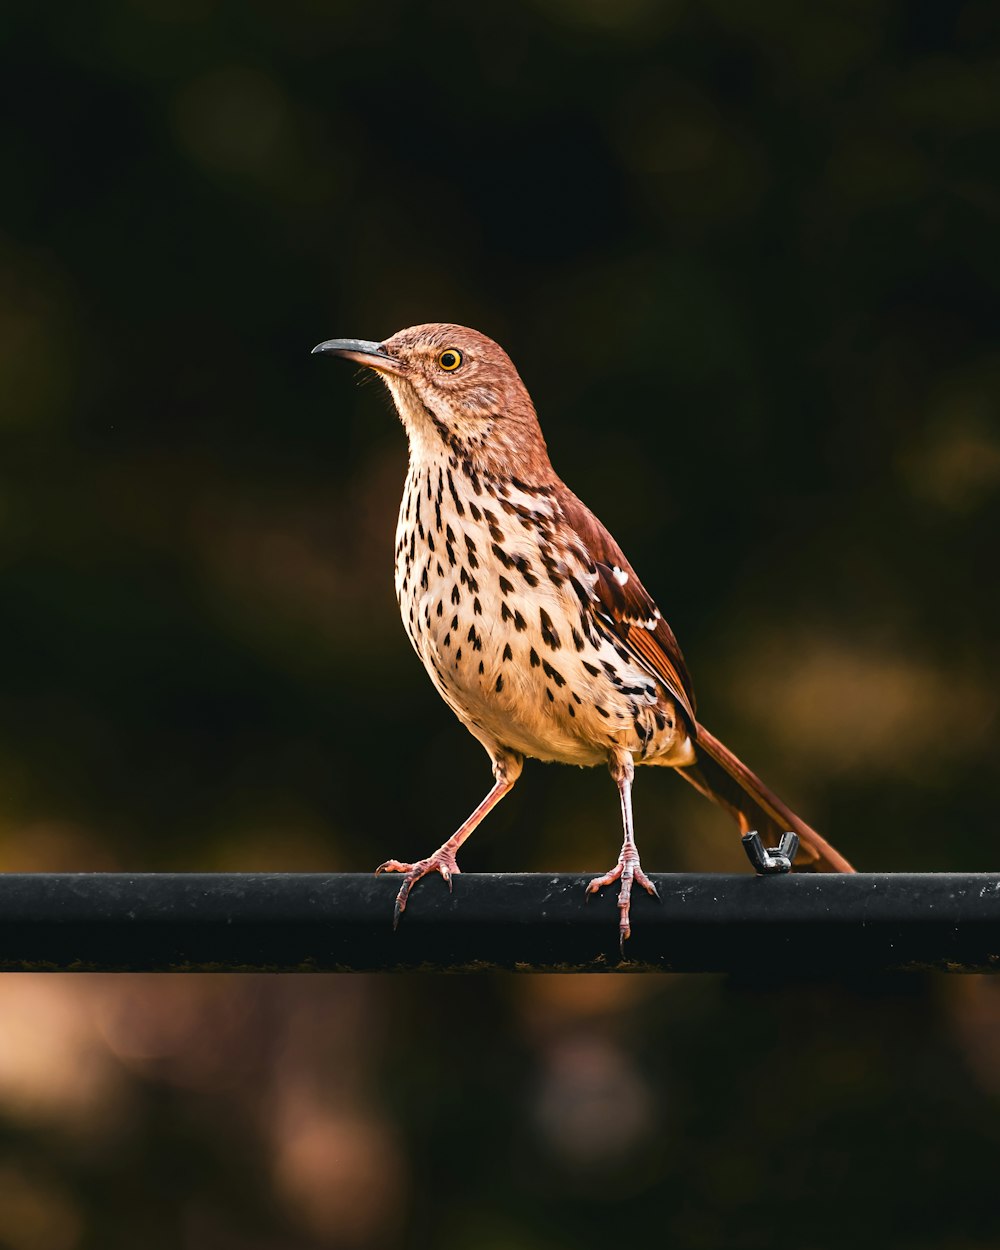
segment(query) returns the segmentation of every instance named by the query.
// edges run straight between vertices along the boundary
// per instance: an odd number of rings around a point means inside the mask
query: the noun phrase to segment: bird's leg
[[[617,865],[606,874],[591,881],[586,889],[588,895],[618,880],[621,882],[618,903],[620,915],[619,926],[620,947],[624,952],[624,942],[630,937],[630,901],[632,882],[636,881],[654,897],[659,897],[655,886],[642,870],[634,838],[631,793],[634,765],[631,755],[626,751],[615,748],[609,760],[609,770],[619,789],[624,832],[624,840]]]
[[[457,851],[485,817],[512,788],[522,771],[523,757],[511,752],[498,753],[494,757],[493,770],[496,783],[482,801],[451,837],[427,858],[411,863],[390,859],[382,863],[376,870],[376,875],[385,872],[400,872],[406,874],[395,899],[393,927],[397,927],[401,916],[405,910],[411,889],[423,877],[433,872],[439,872],[451,891],[453,876],[460,873],[456,858]]]

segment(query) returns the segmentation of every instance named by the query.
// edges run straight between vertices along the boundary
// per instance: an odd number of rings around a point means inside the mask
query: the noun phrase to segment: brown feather
[[[723,744],[700,724],[697,729],[698,765],[676,771],[703,794],[717,802],[737,818],[742,834],[755,829],[767,845],[776,845],[784,831],[793,830],[800,838],[800,851],[796,864],[812,864],[817,871],[854,872],[852,865],[814,830],[799,817]]]
[[[785,831],[795,831],[801,843],[795,864],[812,866],[819,871],[854,872],[851,864],[781,800],[723,744],[697,722],[692,684],[677,639],[617,543],[593,513],[561,481],[555,489],[565,521],[579,539],[582,555],[596,566],[597,576],[592,607],[597,625],[611,629],[634,658],[662,681],[685,716],[699,756],[697,765],[676,770],[686,781],[735,816],[742,834],[756,829],[767,845],[776,845]]]
[[[619,546],[601,521],[560,481],[555,491],[566,524],[578,538],[581,556],[596,567],[597,579],[592,607],[596,615],[610,626],[616,635],[637,660],[664,683],[689,721],[692,734],[696,728],[694,691],[681,650],[670,628]],[[614,576],[616,568],[624,578]]]

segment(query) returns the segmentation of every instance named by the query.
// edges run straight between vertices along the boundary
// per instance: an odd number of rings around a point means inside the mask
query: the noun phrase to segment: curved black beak
[[[407,370],[403,362],[385,352],[381,344],[373,341],[347,338],[326,340],[314,347],[311,354],[331,354],[353,361],[381,372],[399,375],[405,374]]]

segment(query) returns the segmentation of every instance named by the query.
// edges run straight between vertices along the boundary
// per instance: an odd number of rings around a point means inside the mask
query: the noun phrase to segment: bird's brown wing
[[[852,872],[852,865],[773,793],[746,765],[696,720],[693,687],[677,640],[615,540],[596,517],[561,483],[558,496],[566,526],[576,535],[581,555],[596,567],[597,578],[586,604],[603,627],[611,630],[634,659],[663,682],[688,720],[690,733],[699,754],[699,764],[677,770],[680,775],[703,794],[729,811],[737,819],[742,833],[755,828],[767,842],[776,843],[784,830],[795,830],[801,842],[796,864],[810,864],[821,871]]]
[[[694,732],[696,725],[694,692],[681,650],[672,631],[617,543],[600,521],[567,487],[560,483],[557,495],[565,523],[577,538],[582,556],[596,567],[597,579],[587,606],[617,637],[635,660],[663,682],[680,707]]]

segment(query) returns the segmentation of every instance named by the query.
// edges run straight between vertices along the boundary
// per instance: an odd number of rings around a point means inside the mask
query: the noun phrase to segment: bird
[[[437,872],[451,888],[460,847],[519,779],[525,758],[582,766],[607,766],[618,790],[624,839],[616,865],[587,885],[588,896],[618,882],[619,945],[630,937],[633,884],[657,897],[656,887],[642,868],[633,826],[632,789],[636,765],[666,766],[734,817],[742,834],[798,834],[799,861],[821,871],[853,872],[851,864],[797,815],[697,719],[693,685],[674,633],[613,536],[554,471],[530,395],[507,353],[485,334],[453,323],[428,323],[401,330],[382,341],[340,338],[319,342],[312,353],[343,358],[375,372],[385,383],[409,440],[409,462],[395,536],[395,587],[404,629],[440,696],[491,757],[494,785],[471,814],[434,853],[413,863],[388,858],[375,871],[404,874],[395,900],[393,921],[397,926],[415,884]]]

